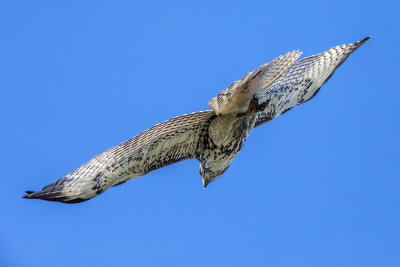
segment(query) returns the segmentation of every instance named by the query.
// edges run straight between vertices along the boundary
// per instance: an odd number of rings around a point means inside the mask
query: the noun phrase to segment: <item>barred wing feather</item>
[[[200,143],[203,137],[207,132],[209,122],[215,114],[212,110],[188,114],[173,118],[165,122],[156,125],[127,141],[96,156],[76,170],[70,173],[64,177],[46,186],[41,190],[36,192],[32,191],[28,191],[24,198],[42,199],[67,203],[75,203],[87,200],[101,193],[112,186],[118,185],[133,178],[144,175],[154,170],[185,159],[196,158],[200,152]]]
[[[286,112],[295,106],[303,103],[314,97],[318,92],[321,87],[333,74],[336,69],[358,48],[371,37],[366,38],[353,44],[338,46],[320,54],[305,58],[293,64],[285,73],[263,92],[258,95],[260,103],[268,103],[265,109],[257,114],[257,118],[255,127],[267,122]]]

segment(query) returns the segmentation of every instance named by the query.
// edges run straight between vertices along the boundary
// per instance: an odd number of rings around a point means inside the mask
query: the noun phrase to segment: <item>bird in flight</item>
[[[279,57],[247,74],[240,80],[235,82],[228,88],[222,91],[208,103],[212,110],[201,111],[176,117],[162,123],[157,124],[131,139],[96,156],[76,170],[37,191],[26,191],[24,198],[37,199],[67,203],[76,203],[88,200],[102,193],[110,187],[119,185],[131,179],[138,177],[165,166],[187,159],[198,159],[200,163],[200,173],[204,188],[224,173],[241,150],[246,139],[252,130],[260,125],[268,122],[283,114],[295,106],[303,103],[314,97],[322,86],[345,60],[370,37],[366,37],[362,40],[348,45],[337,46],[317,55],[310,56],[296,62],[301,53],[296,50]]]

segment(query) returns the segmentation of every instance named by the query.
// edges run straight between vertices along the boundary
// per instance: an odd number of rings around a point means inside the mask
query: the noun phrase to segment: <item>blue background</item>
[[[399,5],[392,1],[229,1],[187,1],[0,1],[1,61],[0,65],[1,113],[0,266],[400,266],[399,161],[400,138],[399,83]],[[185,113],[209,109],[206,102],[248,72],[286,52],[299,49],[304,52],[302,57],[319,53],[335,46],[360,40],[369,35],[374,36],[343,64],[315,98],[252,132],[242,151],[225,174],[203,191],[196,160],[189,160],[164,168],[115,188],[87,202],[73,205],[22,199],[24,190],[36,190],[72,171],[97,154],[130,138],[155,124]]]

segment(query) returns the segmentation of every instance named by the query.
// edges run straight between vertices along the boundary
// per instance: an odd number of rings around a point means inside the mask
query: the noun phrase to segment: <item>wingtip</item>
[[[53,192],[49,193],[43,192],[42,190],[40,191],[25,191],[27,194],[21,197],[23,198],[28,199],[43,199],[41,200],[60,202],[69,204],[73,204],[83,202],[89,200],[90,198],[73,197],[64,195],[60,192]]]
[[[372,38],[372,36],[368,36],[366,37],[359,42],[364,42],[371,38]]]
[[[32,194],[36,191],[31,191],[29,190],[24,192],[27,194],[22,197],[23,198],[30,198],[31,194]]]
[[[363,39],[355,43],[357,46],[360,46],[364,43],[373,36],[368,36]]]
[[[350,54],[352,53],[365,43],[367,40],[371,38],[371,36],[368,36],[363,39],[359,41],[355,42],[351,44],[345,45],[346,46],[349,48],[350,48]]]

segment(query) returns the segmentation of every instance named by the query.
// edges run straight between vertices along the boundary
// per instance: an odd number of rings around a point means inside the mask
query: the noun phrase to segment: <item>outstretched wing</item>
[[[353,44],[338,46],[333,48],[323,53],[305,58],[295,63],[278,79],[269,87],[258,95],[259,99],[259,103],[267,103],[266,107],[263,111],[258,113],[255,127],[272,120],[280,115],[285,113],[293,107],[309,100],[316,95],[323,84],[328,81],[338,67],[359,47],[371,37],[366,38]]]
[[[46,186],[41,191],[28,191],[24,198],[40,199],[70,203],[75,203],[87,200],[103,192],[110,187],[117,185],[136,177],[144,175],[154,170],[185,159],[194,158],[201,152],[201,146],[202,138],[206,135],[210,121],[216,114],[212,111],[204,111],[188,114],[173,118],[165,122],[156,125],[131,139],[96,156],[91,160],[83,165],[78,169],[70,173],[64,177]]]
[[[218,115],[235,114],[243,112],[247,110],[250,101],[255,93],[256,94],[261,92],[279,78],[297,59],[301,54],[301,52],[293,51],[277,58],[270,62],[259,67],[254,71],[247,74],[239,81],[234,82],[229,88],[222,91],[218,94],[218,96],[210,100],[208,104]]]

